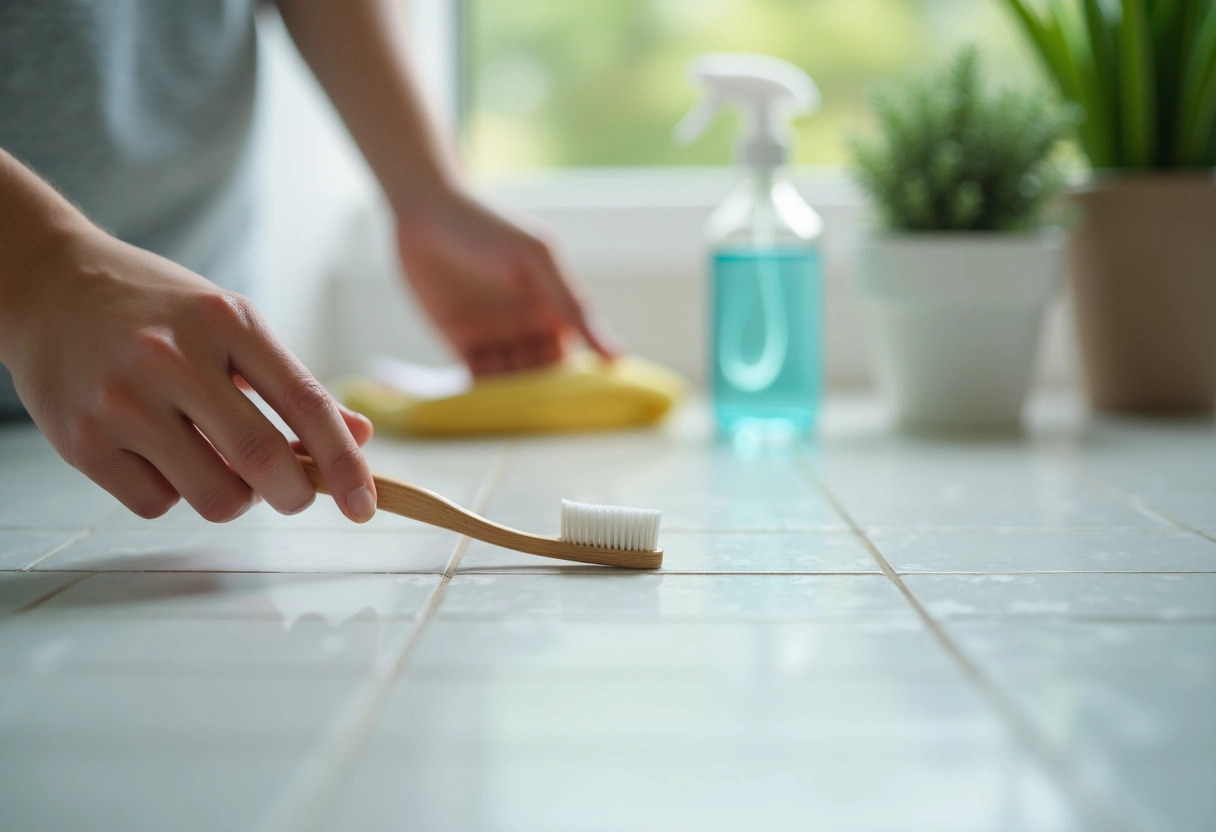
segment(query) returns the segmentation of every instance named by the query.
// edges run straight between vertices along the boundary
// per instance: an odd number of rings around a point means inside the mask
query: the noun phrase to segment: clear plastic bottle
[[[807,434],[816,421],[822,394],[822,285],[819,240],[823,222],[791,184],[780,177],[779,168],[750,168],[707,224],[710,252],[710,371],[713,407],[719,429],[730,434],[745,433],[773,437]]]
[[[736,155],[741,175],[737,186],[707,222],[706,234],[710,250],[710,373],[714,411],[720,430],[730,434],[746,433],[766,436],[795,436],[808,432],[816,420],[822,392],[822,268],[818,243],[823,221],[782,175],[793,139],[786,121],[818,107],[819,93],[812,80],[798,67],[770,56],[742,54],[711,54],[698,57],[692,67],[692,79],[706,91],[698,106],[675,128],[678,140],[688,143],[701,133],[723,107],[736,107],[743,117]]]

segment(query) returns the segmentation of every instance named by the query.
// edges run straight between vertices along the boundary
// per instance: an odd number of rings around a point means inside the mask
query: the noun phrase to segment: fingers
[[[254,495],[250,487],[225,462],[195,426],[183,418],[170,419],[164,430],[142,437],[138,447],[132,449],[154,466],[172,486],[203,518],[216,523],[228,522],[238,517],[254,504]]]
[[[481,377],[511,372],[542,368],[558,362],[563,357],[563,347],[560,336],[555,330],[541,332],[524,332],[511,337],[496,338],[469,348],[464,356],[474,376]]]
[[[374,431],[373,423],[365,416],[338,403],[338,408],[343,420],[359,447],[363,446],[372,438]]]
[[[281,514],[295,514],[307,508],[315,498],[315,490],[300,466],[286,438],[258,409],[254,404],[222,375],[183,394],[181,408],[244,482]]]
[[[233,330],[229,353],[232,366],[289,425],[317,464],[327,485],[340,509],[355,522],[366,522],[375,514],[376,493],[369,469],[357,442],[336,403],[295,357],[271,335],[251,309],[245,309],[243,318]]]
[[[585,305],[573,290],[570,282],[563,273],[550,249],[541,242],[529,262],[536,279],[536,286],[560,313],[563,319],[577,330],[589,346],[603,358],[610,359],[620,356],[622,350],[605,326],[588,313]]]
[[[142,518],[152,519],[163,515],[179,501],[180,495],[163,475],[145,459],[129,451],[116,449],[102,457],[85,462],[79,466],[87,476],[119,500],[125,507]]]
[[[340,403],[337,403],[341,415],[357,444],[361,447],[370,440],[374,432],[373,424],[366,416],[350,409]],[[237,388],[246,392],[254,392],[251,386],[240,374],[234,374],[232,379]]]

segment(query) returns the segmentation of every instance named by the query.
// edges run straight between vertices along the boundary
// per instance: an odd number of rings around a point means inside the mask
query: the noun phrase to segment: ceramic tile
[[[0,704],[0,732],[7,742],[36,744],[45,741],[97,741],[193,739],[207,732],[250,743],[258,739],[304,735],[317,737],[360,683],[357,678],[309,679],[214,678],[164,674],[153,677],[79,677],[36,675],[4,678],[4,696]]]
[[[320,618],[334,625],[360,618],[372,620],[414,617],[440,581],[437,575],[355,575],[190,573],[119,573],[99,574],[55,596],[40,607],[42,614],[86,619],[131,619],[260,618],[277,621],[288,627],[305,618]]]
[[[1084,454],[1084,467],[1132,492],[1146,495],[1155,492],[1204,492],[1216,494],[1216,469],[1210,464],[1216,453],[1216,435],[1211,417],[1192,420],[1129,420],[1118,423],[1109,417],[1103,417],[1099,423],[1100,444],[1094,443]]]
[[[1146,622],[1027,621],[1012,629],[995,621],[946,621],[946,631],[1032,722],[1041,736],[1058,748],[1095,793],[1123,806],[1124,816],[1137,818],[1137,829],[1203,829],[1216,814],[1207,784],[1216,770],[1216,717],[1209,705],[1216,680],[1216,623]]]
[[[1142,498],[1149,507],[1158,511],[1173,520],[1216,537],[1216,490],[1206,493],[1189,493],[1167,492],[1144,495]]]
[[[246,743],[218,741],[204,734],[185,743],[179,738],[169,742],[134,742],[127,738],[111,742],[38,742],[20,748],[0,742],[0,752],[7,761],[19,752],[20,765],[6,765],[0,781],[0,797],[6,828],[36,832],[167,830],[201,832],[254,829],[272,801],[293,776],[309,740]]]
[[[1021,670],[1049,669],[1068,676],[1094,675],[1106,678],[1118,673],[1133,678],[1139,677],[1216,682],[1216,623],[1197,622],[1124,621],[1022,620],[1012,627],[1002,620],[947,619],[942,623],[946,633],[972,659],[985,667]]]
[[[712,533],[662,532],[659,545],[664,549],[663,572],[878,572],[878,566],[863,545],[850,532],[794,533],[742,533],[726,532]],[[473,541],[465,551],[459,568],[461,572],[546,571],[575,568],[579,566],[520,553]]]
[[[0,677],[29,675],[154,677],[159,674],[205,677],[312,677],[329,678],[366,675],[376,663],[392,655],[415,622],[410,619],[380,619],[367,614],[332,622],[321,616],[304,616],[289,622],[273,618],[206,618],[149,620],[143,616],[81,619],[75,615],[60,616],[51,611],[33,610],[11,626],[0,627]]]
[[[197,529],[102,529],[36,565],[36,570],[84,570],[104,572],[139,571],[233,572],[419,572],[442,573],[459,537],[453,533],[440,530],[391,530],[359,527],[346,531],[319,530],[309,531],[216,527]]]
[[[1216,680],[1216,623],[1108,622],[1067,621],[1031,622],[1016,632],[989,622],[947,621],[946,631],[975,662],[1034,717],[1044,733],[1066,748],[1086,745],[1097,739],[1107,743],[1205,747],[1216,757],[1216,715],[1200,703],[1209,699]]]
[[[54,531],[0,530],[0,570],[12,570],[23,569],[55,549],[68,543],[73,540],[74,533],[66,531]]]
[[[871,540],[896,571],[905,572],[1090,572],[1098,571],[1155,572],[1216,571],[1216,543],[1191,533],[1115,534],[1081,532],[1065,534],[971,532],[967,533],[889,532],[870,535]]]
[[[1077,760],[1076,767],[1084,772],[1093,792],[1109,796],[1110,802],[1118,806],[1121,817],[1134,828],[1153,830],[1179,830],[1183,832],[1203,832],[1212,828],[1212,822],[1216,815],[1216,793],[1211,786],[1216,780],[1216,757],[1209,753],[1197,754],[1179,749],[1108,747],[1097,746],[1087,749]]]
[[[916,501],[882,506],[856,506],[846,502],[845,506],[857,523],[868,531],[899,530],[941,530],[958,529],[996,531],[1017,530],[1059,531],[1172,531],[1173,527],[1118,497],[1101,495],[1074,495],[1058,499],[1033,497],[1019,498],[992,496],[973,499],[952,499]]]
[[[795,679],[877,677],[948,680],[957,677],[956,665],[918,620],[900,617],[878,617],[865,620],[821,619],[813,622],[709,621],[552,621],[521,619],[498,621],[442,619],[429,622],[409,664],[411,675],[455,679],[587,679],[648,678],[682,680]]]
[[[113,497],[58,458],[48,446],[27,462],[4,459],[4,474],[0,478],[0,529],[68,530],[76,531],[91,527],[125,509]]]
[[[560,678],[470,682],[463,679],[439,680],[407,676],[392,692],[376,727],[376,735],[408,743],[413,737],[441,735],[449,741],[499,744],[564,741],[574,743],[714,742],[763,743],[946,739],[967,742],[1000,742],[1004,736],[1003,726],[974,690],[960,679],[918,680],[880,677],[775,679],[760,677],[736,680],[640,678],[625,676],[612,680]]]
[[[905,575],[905,584],[934,617],[943,618],[972,616],[1146,619],[1153,620],[1216,619],[1216,574],[1171,575],[1134,574],[946,575]]]
[[[813,747],[715,744],[686,747],[655,743],[632,749],[615,744],[574,747],[550,744],[473,747],[379,745],[359,760],[317,827],[322,830],[394,830],[406,816],[415,830],[535,830],[539,832],[608,832],[622,828],[642,832],[682,829],[731,832],[742,829],[786,830],[829,829],[839,832],[984,832],[995,829],[1011,832],[1063,832],[1082,828],[1059,791],[1017,753],[987,746],[872,744],[852,742]]]
[[[807,453],[808,462],[821,480],[847,504],[877,506],[917,503],[977,503],[996,496],[1034,499],[1108,496],[1108,489],[1086,472],[1067,452],[1037,450],[1030,442],[994,447],[984,443],[919,442],[902,438],[887,438],[876,448],[827,445]]]
[[[451,582],[436,615],[442,618],[465,617],[495,619],[533,618],[639,620],[684,619],[791,619],[842,616],[912,616],[912,610],[894,586],[882,575],[817,575],[813,576],[759,575],[669,575],[640,573],[572,574],[554,575],[457,575]]]
[[[0,619],[13,614],[83,577],[82,573],[68,573],[40,574],[16,572],[0,572]]]
[[[590,502],[654,508],[662,510],[664,531],[752,530],[844,530],[840,517],[808,482],[794,449],[754,457],[722,445],[684,445],[657,435],[522,443],[508,472],[489,504],[486,515],[499,522],[539,533],[555,533],[559,523],[561,498]]]
[[[1210,680],[1195,682],[1166,679],[1133,679],[1124,671],[1105,675],[1064,675],[1052,670],[1001,670],[994,673],[999,683],[1007,687],[1014,701],[1032,716],[1041,733],[1060,746],[1078,754],[1092,748],[1132,747],[1157,750],[1163,755],[1175,753],[1205,754],[1216,761],[1216,716],[1210,706],[1213,685]]]

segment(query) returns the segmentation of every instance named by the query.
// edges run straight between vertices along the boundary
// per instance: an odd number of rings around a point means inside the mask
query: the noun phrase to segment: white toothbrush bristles
[[[561,540],[570,543],[631,551],[656,551],[661,512],[657,510],[581,503],[562,499],[561,504]]]

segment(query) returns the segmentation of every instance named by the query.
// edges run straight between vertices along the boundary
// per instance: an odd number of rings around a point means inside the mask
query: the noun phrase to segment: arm
[[[413,79],[404,38],[404,23],[399,12],[400,3],[392,0],[279,0],[278,7],[293,41],[334,104],[384,190],[397,216],[411,216],[458,188],[458,177],[448,138],[440,136]]]
[[[201,515],[216,522],[233,519],[253,504],[256,494],[283,513],[294,513],[310,505],[316,493],[286,439],[235,386],[238,372],[289,424],[307,447],[323,458],[340,507],[352,520],[366,520],[374,511],[374,484],[358,446],[370,436],[369,422],[339,407],[269,330],[250,303],[171,262],[106,235],[36,175],[0,149],[0,359],[11,371],[21,400],[59,454],[142,517],[160,516],[183,496]]]
[[[399,249],[406,273],[424,308],[475,372],[496,372],[548,363],[561,355],[554,329],[571,327],[606,358],[617,351],[602,326],[596,323],[552,248],[538,235],[479,202],[465,190],[446,137],[440,136],[413,79],[397,0],[278,0],[278,5],[293,40],[339,112],[378,179],[397,216]]]
[[[2,149],[0,149],[0,362],[4,357],[4,346],[15,330],[15,321],[5,321],[5,312],[15,308],[26,287],[23,277],[54,249],[71,236],[82,232],[88,225],[83,216],[54,190]]]

